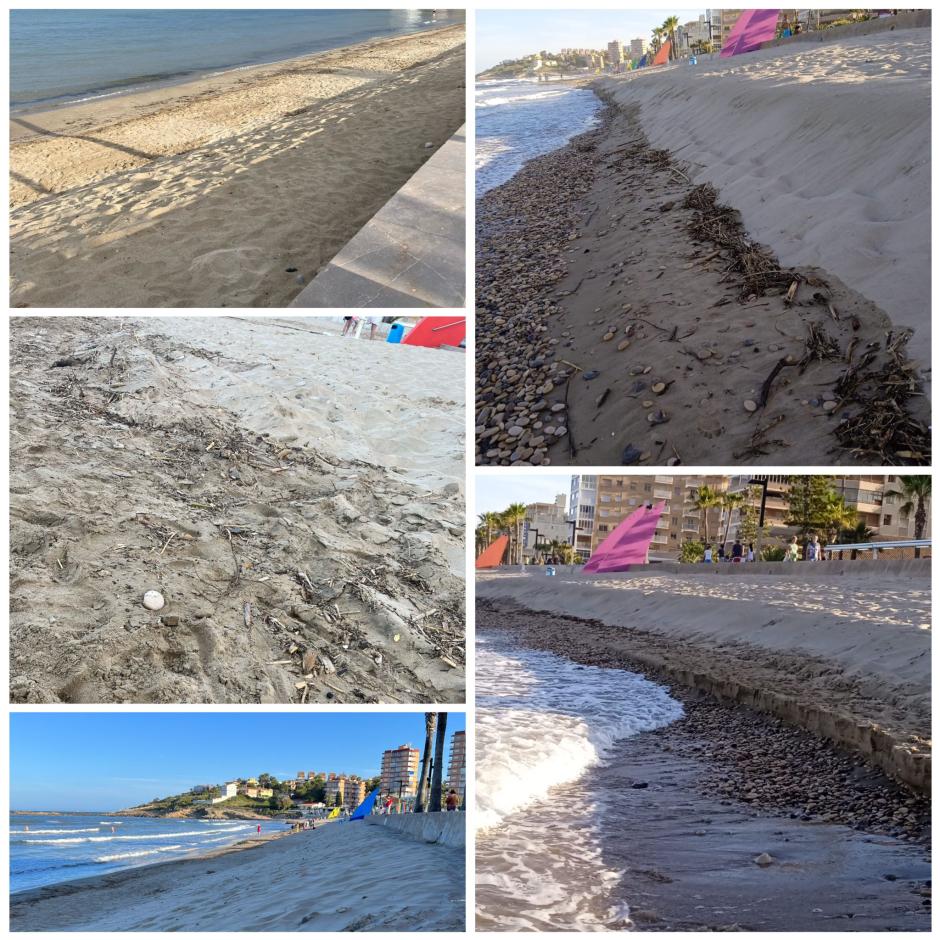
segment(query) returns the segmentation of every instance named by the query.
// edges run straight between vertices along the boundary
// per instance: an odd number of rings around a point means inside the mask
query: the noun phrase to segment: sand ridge
[[[459,701],[463,699],[463,500],[460,484],[449,478],[459,460],[462,382],[457,354],[324,336],[263,321],[172,318],[144,320],[17,318],[12,329],[12,698],[37,702],[354,702]],[[396,451],[369,452],[395,419],[401,429]],[[156,614],[143,609],[140,595],[154,586],[164,593],[168,606]],[[384,373],[368,393],[351,380],[382,365]],[[407,385],[415,413],[393,396]]]
[[[97,128],[92,111],[77,128],[26,140],[12,146],[12,303],[16,306],[284,306],[465,120],[464,28],[454,27],[298,65],[286,64],[205,94],[174,96],[163,110],[145,104],[141,117],[112,116],[113,123]],[[17,119],[39,127],[39,117]]]

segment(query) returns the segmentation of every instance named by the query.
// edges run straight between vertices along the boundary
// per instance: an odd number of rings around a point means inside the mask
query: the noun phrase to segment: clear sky
[[[185,791],[193,786],[268,773],[280,779],[293,778],[299,770],[334,771],[369,777],[379,774],[382,751],[403,744],[424,747],[424,713],[291,714],[273,713],[110,713],[12,713],[11,718],[11,808],[15,810],[114,810]],[[463,712],[448,714],[448,757],[451,731],[466,730]]]
[[[476,71],[480,72],[503,60],[542,50],[555,51],[563,47],[606,49],[607,42],[618,39],[624,42],[640,37],[650,40],[652,29],[661,24],[670,15],[676,15],[682,23],[697,19],[705,10],[678,10],[664,6],[658,9],[634,10],[478,10],[476,14]]]
[[[501,473],[497,475],[485,475],[477,473],[476,479],[475,501],[477,514],[490,511],[499,512],[504,510],[512,503],[553,502],[557,494],[564,493],[569,498],[571,482],[571,475],[523,474]]]

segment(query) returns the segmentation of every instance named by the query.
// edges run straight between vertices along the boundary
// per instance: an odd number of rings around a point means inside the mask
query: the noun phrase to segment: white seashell
[[[153,590],[148,590],[143,597],[143,606],[149,610],[156,611],[162,609],[165,605],[165,600],[163,596],[159,591]]]

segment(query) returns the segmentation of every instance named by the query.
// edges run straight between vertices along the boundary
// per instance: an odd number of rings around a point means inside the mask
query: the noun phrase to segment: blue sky
[[[187,790],[193,785],[269,773],[279,778],[294,777],[299,770],[335,771],[370,777],[378,774],[383,750],[409,743],[421,749],[424,741],[424,713],[291,714],[269,713],[128,713],[20,712],[11,714],[11,809],[114,810]],[[448,715],[448,750],[451,732],[466,729],[463,712]]]
[[[480,72],[503,60],[542,50],[556,51],[561,48],[606,48],[608,42],[617,39],[626,42],[638,36],[650,40],[651,30],[662,23],[669,15],[677,15],[682,23],[698,18],[705,10],[677,10],[664,7],[650,10],[478,10],[476,14],[476,71]]]
[[[475,512],[478,514],[489,511],[500,512],[504,510],[512,503],[553,502],[557,494],[562,493],[566,494],[566,500],[570,498],[571,475],[540,474],[534,473],[521,474],[501,473],[497,475],[486,475],[478,473],[476,477],[475,494]]]

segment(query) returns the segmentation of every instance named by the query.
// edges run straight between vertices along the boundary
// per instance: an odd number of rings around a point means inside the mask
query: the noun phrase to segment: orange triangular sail
[[[476,560],[476,569],[494,568],[500,565],[509,542],[508,536],[502,535],[489,545],[480,555]]]
[[[671,40],[667,40],[657,53],[652,63],[653,67],[658,65],[667,64],[671,47]]]

